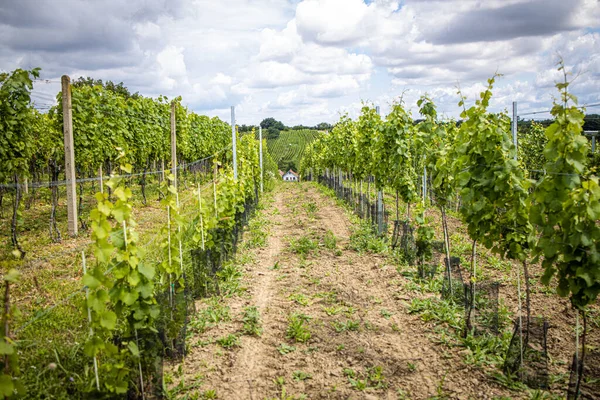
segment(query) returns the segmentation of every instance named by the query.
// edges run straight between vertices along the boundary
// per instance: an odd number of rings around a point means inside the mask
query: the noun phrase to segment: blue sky
[[[57,0],[22,0],[0,4],[0,69],[42,67],[42,77],[51,81],[37,83],[34,97],[40,107],[48,106],[59,89],[57,81],[63,73],[73,77],[86,76],[119,82],[145,95],[182,96],[185,104],[197,112],[228,119],[230,105],[236,105],[238,123],[254,124],[271,115],[289,125],[334,122],[343,111],[356,116],[364,100],[381,105],[383,113],[401,94],[416,118],[416,99],[426,93],[434,99],[441,114],[451,118],[459,115],[457,85],[472,102],[495,71],[504,74],[498,81],[492,104],[494,110],[509,109],[513,101],[517,101],[521,112],[549,108],[556,92],[552,85],[561,77],[555,67],[560,54],[577,77],[571,89],[583,103],[600,103],[600,3],[596,0],[490,0],[486,1],[380,0],[207,0],[107,1],[58,0],[65,12],[56,14]]]

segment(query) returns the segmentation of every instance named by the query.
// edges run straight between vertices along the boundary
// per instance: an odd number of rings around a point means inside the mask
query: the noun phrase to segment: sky
[[[198,113],[230,120],[230,106],[236,106],[236,119],[238,124],[255,124],[271,116],[289,125],[335,122],[342,112],[356,118],[364,101],[380,105],[383,114],[400,98],[418,119],[417,99],[426,94],[433,99],[442,118],[457,118],[460,113],[458,87],[472,105],[489,78],[500,72],[491,104],[492,111],[512,110],[512,102],[517,101],[519,114],[549,109],[558,93],[553,85],[563,77],[556,69],[561,56],[574,80],[571,89],[582,104],[600,103],[600,0],[430,0],[104,0],[0,0],[0,70],[41,67],[41,80],[35,84],[33,98],[40,109],[49,106],[60,89],[60,76],[67,74],[73,79],[84,76],[124,83],[131,91],[150,96],[183,96],[183,104]],[[549,114],[537,114],[541,119]]]

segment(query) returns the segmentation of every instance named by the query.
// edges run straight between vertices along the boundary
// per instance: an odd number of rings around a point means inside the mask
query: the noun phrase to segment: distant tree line
[[[584,117],[583,131],[600,131],[600,114],[586,114]],[[547,127],[555,121],[550,119],[540,120],[528,120],[518,119],[518,125],[520,129],[522,127],[526,129],[534,122],[538,123],[544,127]]]
[[[322,122],[314,126],[297,125],[290,127],[286,126],[281,122],[271,117],[261,120],[260,126],[263,130],[263,136],[269,139],[274,139],[278,138],[281,131],[288,130],[331,130],[334,125],[324,122]],[[248,125],[244,124],[239,126],[239,132],[249,132],[253,129],[258,129],[258,126],[254,125]]]
[[[123,81],[116,84],[109,80],[104,82],[100,79],[94,79],[90,77],[85,78],[80,76],[78,79],[72,82],[72,86],[79,88],[87,86],[92,87],[97,86],[101,86],[107,90],[122,96],[126,99],[132,98],[136,99],[140,97],[139,92],[131,93],[128,88],[124,86]]]

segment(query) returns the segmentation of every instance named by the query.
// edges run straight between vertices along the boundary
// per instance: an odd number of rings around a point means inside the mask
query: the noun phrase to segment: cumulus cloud
[[[356,115],[364,99],[380,104],[384,113],[400,94],[415,114],[415,101],[426,92],[438,103],[441,115],[456,116],[459,112],[457,86],[473,101],[482,87],[482,82],[497,72],[504,74],[498,81],[492,104],[497,111],[510,107],[512,101],[518,101],[521,111],[548,107],[555,92],[553,85],[562,77],[555,71],[559,54],[576,76],[572,89],[582,102],[600,101],[600,6],[597,0],[489,0],[485,1],[435,0],[256,0],[156,0],[104,1],[64,0],[58,4],[50,0],[22,0],[0,2],[0,70],[42,67],[42,77],[54,80],[64,74],[122,82],[132,90],[147,95],[181,96],[191,109],[228,119],[229,105],[237,105],[239,123],[255,123],[266,117],[273,116],[289,124],[310,124],[337,119],[341,111]],[[53,82],[36,84],[35,97],[40,102],[52,101],[58,88]]]
[[[572,19],[577,5],[561,0],[536,0],[532,1],[509,4],[500,7],[486,6],[455,15],[444,24],[433,31],[423,32],[423,36],[429,41],[438,44],[484,42],[510,39],[518,37],[539,36],[552,34],[562,31],[574,30],[578,28],[578,21]]]

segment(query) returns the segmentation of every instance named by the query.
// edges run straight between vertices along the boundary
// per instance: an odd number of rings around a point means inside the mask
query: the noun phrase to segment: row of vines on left
[[[183,163],[205,157],[201,173],[175,187],[168,173],[159,184],[160,201],[158,205],[161,228],[157,230],[139,229],[147,208],[135,200],[130,176],[150,161],[169,160],[169,104],[166,99],[126,98],[100,86],[73,86],[73,123],[75,127],[76,166],[89,165],[90,171],[98,160],[110,174],[104,192],[94,187],[94,198],[88,218],[91,245],[80,252],[68,243],[62,256],[79,277],[51,276],[54,291],[77,289],[60,296],[60,302],[50,295],[38,304],[39,296],[29,296],[26,290],[36,290],[38,280],[49,275],[25,265],[19,252],[2,258],[3,308],[0,332],[0,398],[159,398],[162,392],[162,361],[164,357],[176,357],[185,354],[185,331],[188,313],[193,310],[194,298],[219,288],[214,279],[223,264],[233,255],[244,224],[258,199],[261,171],[259,166],[258,141],[250,134],[237,139],[238,179],[233,179],[230,126],[217,119],[198,116],[177,105],[178,159]],[[16,220],[21,212],[17,197],[24,177],[37,178],[30,166],[39,165],[42,176],[45,162],[62,163],[61,116],[59,107],[43,115],[30,107],[32,83],[39,71],[18,71],[0,76],[2,87],[0,147],[0,183],[14,183]],[[154,130],[161,143],[154,154],[144,158],[139,147],[152,147],[143,141],[144,130]],[[140,114],[134,114],[134,105],[141,106],[156,107],[155,120],[144,125]],[[265,178],[276,176],[276,163],[265,153]],[[89,118],[77,130],[78,118]],[[122,132],[105,142],[102,136]],[[202,133],[195,123],[207,122]],[[120,106],[110,111],[109,106],[116,103]],[[129,119],[122,116],[128,113],[135,116]]]
[[[78,206],[80,211],[79,225],[85,230],[89,224],[89,212],[93,204],[92,197],[84,199],[84,182],[90,182],[90,193],[95,192],[103,174],[113,170],[119,153],[117,147],[126,150],[135,180],[129,180],[127,184],[138,183],[140,191],[140,202],[147,204],[146,185],[154,182],[156,193],[164,176],[165,166],[170,161],[171,106],[174,102],[175,111],[178,165],[185,179],[190,172],[195,178],[197,170],[205,166],[193,162],[206,158],[231,145],[231,126],[217,117],[212,118],[194,113],[181,104],[181,97],[169,99],[163,95],[153,99],[80,79],[71,86],[73,135],[74,139],[75,170],[79,184]],[[62,91],[56,95],[57,103],[43,112],[35,108],[31,95],[34,84],[40,73],[40,69],[26,70],[18,69],[9,73],[0,73],[0,219],[3,219],[3,197],[11,197],[10,234],[11,245],[24,258],[26,250],[20,245],[18,233],[23,222],[23,191],[30,192],[24,209],[32,208],[32,204],[50,204],[49,211],[42,212],[49,222],[50,241],[61,241],[61,223],[56,219],[65,216],[57,206],[66,180],[63,127]],[[231,151],[226,154],[224,162],[231,162]],[[41,211],[35,210],[30,213],[37,217]]]
[[[4,276],[6,292],[5,305],[10,311],[3,315],[3,333],[0,339],[0,351],[3,356],[0,383],[0,398],[24,397],[31,398],[121,398],[146,399],[163,397],[162,364],[164,358],[177,358],[185,355],[186,326],[196,298],[216,292],[226,295],[219,287],[217,277],[221,269],[234,254],[244,226],[258,201],[261,173],[259,165],[258,142],[251,134],[238,139],[238,180],[234,179],[231,165],[218,169],[212,181],[195,189],[178,191],[173,184],[173,175],[168,175],[162,185],[165,195],[161,202],[164,223],[152,241],[144,240],[138,232],[136,220],[137,210],[131,202],[132,192],[121,175],[130,172],[132,167],[128,154],[122,151],[116,158],[118,166],[105,184],[112,189],[112,199],[105,193],[95,193],[96,205],[90,214],[92,247],[74,260],[83,270],[82,286],[74,293],[71,309],[80,310],[59,327],[47,323],[49,317],[32,316],[33,322],[9,335],[9,326],[17,311],[8,301],[8,284],[19,284],[19,273],[14,269]],[[191,195],[195,200],[185,208],[181,206],[180,194]],[[267,156],[267,165],[275,166],[274,162]],[[219,162],[216,156],[213,161],[216,166]],[[273,183],[265,181],[267,189]],[[149,257],[156,249],[157,255]]]

